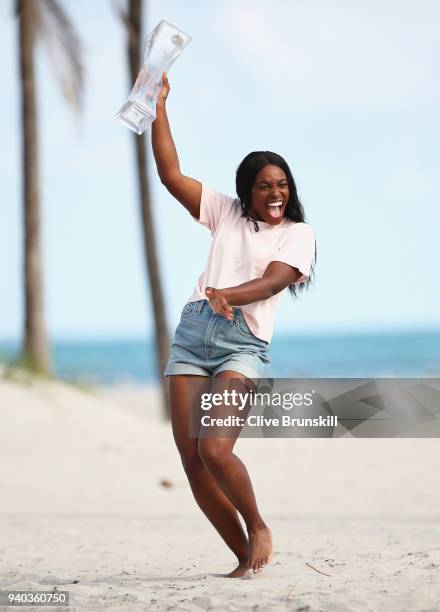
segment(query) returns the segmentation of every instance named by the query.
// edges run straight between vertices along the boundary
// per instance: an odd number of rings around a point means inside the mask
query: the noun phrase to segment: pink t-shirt
[[[271,261],[280,261],[298,269],[302,274],[297,283],[305,281],[309,275],[315,251],[315,239],[313,231],[307,223],[295,223],[285,217],[280,224],[274,226],[258,220],[259,232],[255,231],[254,223],[243,215],[243,211],[239,201],[202,185],[199,223],[210,229],[213,238],[205,270],[199,278],[195,288],[188,302],[206,299],[205,289],[209,286],[219,289],[232,287],[263,276],[264,272]],[[270,342],[273,334],[273,312],[281,292],[268,299],[240,306],[252,333],[260,339]]]

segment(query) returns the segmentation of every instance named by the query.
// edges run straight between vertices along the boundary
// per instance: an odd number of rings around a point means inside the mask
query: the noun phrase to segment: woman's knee
[[[196,448],[190,452],[186,451],[180,452],[181,461],[185,472],[189,480],[194,480],[198,478],[201,472],[206,468]]]
[[[209,468],[212,467],[220,467],[225,464],[232,453],[229,446],[225,445],[223,441],[219,443],[219,440],[212,438],[200,438],[198,445],[198,452],[202,462]]]

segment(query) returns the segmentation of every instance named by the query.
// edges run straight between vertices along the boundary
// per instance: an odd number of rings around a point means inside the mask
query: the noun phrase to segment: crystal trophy
[[[168,71],[172,64],[191,40],[189,36],[163,19],[146,38],[144,48],[143,64],[129,97],[128,101],[122,106],[115,118],[120,121],[127,127],[139,135],[143,133],[156,118],[156,103],[158,95],[162,87],[162,73]]]

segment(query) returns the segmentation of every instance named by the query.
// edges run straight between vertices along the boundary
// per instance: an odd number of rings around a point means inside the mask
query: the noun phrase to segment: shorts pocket
[[[195,309],[195,303],[193,302],[189,302],[183,307],[182,314],[181,312],[182,317],[188,317],[192,315],[194,313]]]
[[[240,333],[250,338],[254,338],[258,340],[254,334],[251,331],[243,315],[237,317],[237,328]]]
[[[246,338],[263,354],[265,359],[267,359],[267,355],[269,343],[254,335],[244,317],[244,315],[236,316],[236,328],[240,336]]]

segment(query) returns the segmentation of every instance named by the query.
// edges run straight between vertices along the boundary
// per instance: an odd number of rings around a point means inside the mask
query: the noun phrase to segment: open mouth
[[[273,219],[279,219],[281,216],[282,206],[283,202],[281,201],[275,201],[277,202],[272,202],[268,204],[266,204],[266,208],[268,209],[268,215]]]

